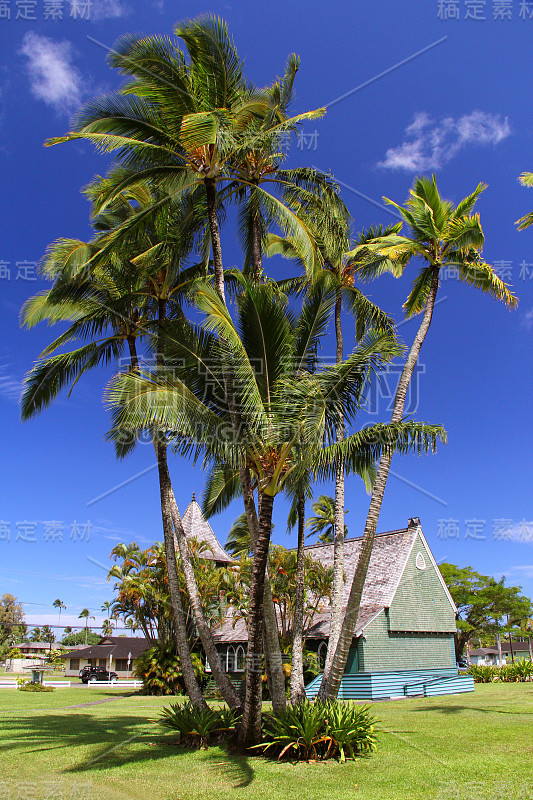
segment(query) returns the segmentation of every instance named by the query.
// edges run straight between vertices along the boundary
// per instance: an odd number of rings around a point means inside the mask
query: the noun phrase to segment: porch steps
[[[406,697],[430,697],[474,691],[473,676],[466,674],[458,674],[456,668],[443,668],[445,669],[407,670],[391,672],[380,672],[349,674],[344,674],[338,695],[339,699],[352,699],[373,700]],[[306,688],[306,694],[309,699],[315,698],[319,691],[322,675],[318,675]]]

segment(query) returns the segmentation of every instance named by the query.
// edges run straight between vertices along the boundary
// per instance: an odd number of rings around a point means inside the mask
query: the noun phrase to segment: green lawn
[[[134,798],[140,800],[213,800],[237,791],[239,798],[265,800],[296,798],[303,800],[371,800],[497,800],[526,800],[533,797],[533,684],[477,685],[475,693],[423,700],[416,699],[374,704],[374,711],[383,721],[376,754],[342,766],[334,762],[295,765],[270,762],[260,758],[233,757],[218,748],[200,752],[183,751],[175,746],[173,733],[152,723],[168,699],[144,697],[114,690],[72,688],[39,695],[0,689],[0,798],[10,800],[25,796],[38,800],[98,800]],[[65,707],[110,698],[115,700],[82,708]]]

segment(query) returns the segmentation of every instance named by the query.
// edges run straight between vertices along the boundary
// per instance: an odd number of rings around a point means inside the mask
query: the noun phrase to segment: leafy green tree
[[[87,631],[80,631],[76,633],[71,633],[64,635],[60,643],[67,647],[72,647],[76,645],[86,644],[89,646],[93,646],[99,643],[102,636],[89,630]]]
[[[357,273],[362,277],[373,278],[388,270],[399,277],[412,258],[422,263],[404,307],[407,318],[422,313],[422,320],[405,362],[395,395],[391,420],[394,424],[403,418],[407,392],[423,343],[430,327],[442,270],[448,267],[456,269],[461,282],[479,289],[513,309],[518,302],[507,285],[498,278],[491,266],[483,260],[481,254],[484,238],[479,216],[473,212],[477,199],[487,186],[481,184],[456,206],[440,197],[435,176],[416,178],[405,207],[385,198],[386,202],[395,208],[410,231],[410,237],[394,233],[365,242],[368,259],[359,262]],[[372,491],[363,537],[363,544],[351,587],[338,643],[329,669],[325,669],[318,697],[323,701],[336,698],[340,687],[356,622],[393,454],[389,451],[381,456]]]
[[[19,642],[26,633],[27,629],[25,622],[25,617],[22,605],[18,602],[16,597],[8,593],[4,593],[0,598],[0,655],[4,655],[7,651],[14,643]]]
[[[493,641],[505,633],[513,632],[528,615],[532,609],[530,600],[521,595],[521,587],[506,587],[503,579],[496,581],[493,577],[483,575],[475,571],[469,566],[461,568],[449,563],[440,564],[441,573],[453,599],[458,611],[457,627],[458,631],[455,636],[456,660],[464,657],[465,648],[472,640],[489,637]]]

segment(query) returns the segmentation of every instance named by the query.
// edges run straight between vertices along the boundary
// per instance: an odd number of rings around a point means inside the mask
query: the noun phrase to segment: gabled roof
[[[63,657],[67,657],[71,656],[84,659],[95,658],[108,658],[111,653],[113,660],[120,659],[127,659],[130,652],[131,652],[132,661],[156,643],[144,637],[119,637],[107,636],[102,638],[97,645],[80,648],[66,652]]]
[[[375,538],[361,602],[361,606],[376,607],[389,607],[391,603],[417,534],[417,528],[410,527],[403,529],[377,534]],[[362,545],[363,538],[345,539],[344,552],[344,568],[345,576],[344,605],[347,601]],[[333,567],[333,544],[315,544],[305,548],[307,554],[326,567]]]
[[[193,498],[183,515],[182,522],[185,534],[188,539],[194,538],[199,542],[205,542],[206,545],[201,552],[202,557],[213,560],[220,563],[233,563],[234,559],[223,549],[207,520],[205,518],[202,511],[193,494]]]
[[[371,621],[386,607],[390,607],[417,535],[421,529],[416,525],[410,525],[404,529],[377,534],[375,538],[354,635],[358,636]],[[212,631],[215,641],[223,643],[247,641],[246,623],[242,619],[234,620],[232,609],[228,609],[226,619]],[[362,545],[362,538],[345,539],[344,558],[345,585],[343,604],[347,603],[349,593]],[[323,610],[315,615],[312,627],[306,632],[307,638],[325,638],[329,636],[330,617],[331,611],[328,603],[324,603]],[[333,544],[316,544],[305,547],[306,554],[327,567],[333,567]]]

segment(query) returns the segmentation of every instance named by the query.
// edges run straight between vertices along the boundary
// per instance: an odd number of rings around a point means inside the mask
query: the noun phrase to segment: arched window
[[[234,672],[236,664],[235,649],[233,646],[229,646],[227,650],[226,657],[226,672]]]
[[[323,641],[319,646],[317,652],[320,670],[323,671],[325,667],[326,660],[328,648],[327,642]]]
[[[236,650],[236,672],[244,672],[245,668],[245,651],[242,646],[238,646]]]

